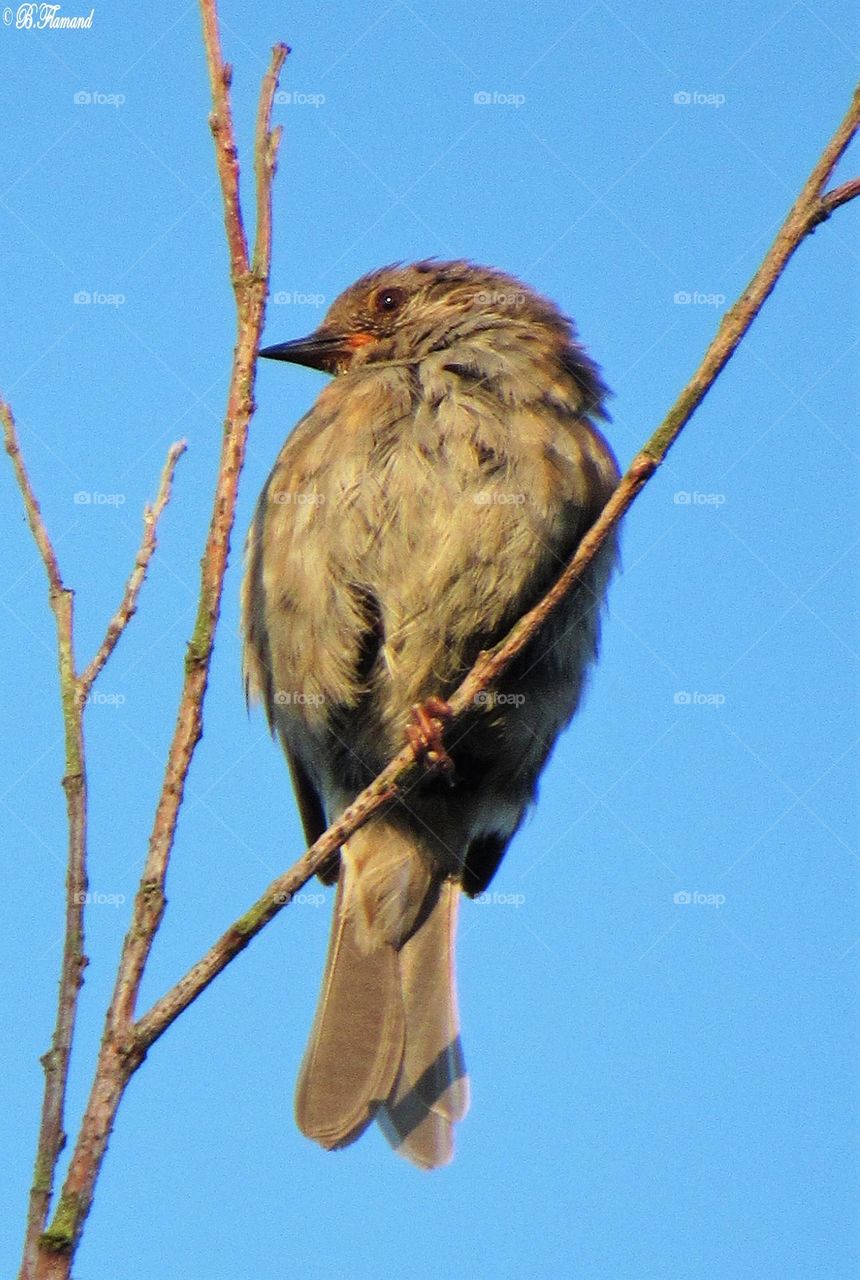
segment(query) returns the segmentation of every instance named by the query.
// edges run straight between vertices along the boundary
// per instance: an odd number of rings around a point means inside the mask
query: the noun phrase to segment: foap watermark
[[[473,500],[476,505],[486,506],[497,505],[524,505],[526,500],[526,495],[521,492],[510,492],[502,490],[483,490],[473,495]]]
[[[90,29],[93,23],[94,9],[89,10],[89,14],[63,15],[59,4],[27,3],[18,6],[14,10],[10,7],[4,8],[2,12],[4,25],[23,29],[42,30],[46,29],[57,30]]]
[[[693,506],[718,508],[726,503],[726,494],[717,492],[709,493],[697,491],[676,491],[673,496],[673,504],[681,506]]]
[[[681,905],[711,906],[718,909],[726,903],[726,897],[722,894],[706,893],[699,891],[685,891],[675,892],[672,900],[674,904]]]
[[[278,689],[274,695],[274,701],[277,705],[284,706],[292,705],[301,706],[322,706],[326,702],[323,693],[315,693],[298,690],[288,690]]]
[[[696,691],[676,691],[673,696],[673,701],[676,706],[697,706],[720,707],[724,706],[726,702],[726,694],[715,692],[708,693]]]
[[[696,290],[690,291],[684,289],[674,292],[673,299],[674,304],[681,305],[723,307],[726,302],[726,295],[719,293],[710,293]]]
[[[314,491],[301,491],[277,490],[269,494],[269,500],[278,505],[313,506],[322,505],[325,501],[325,495]]]
[[[75,893],[76,904],[90,906],[109,906],[118,907],[123,905],[126,901],[126,895],[121,893],[108,893],[100,891],[82,890]]]
[[[124,694],[120,693],[115,693],[92,690],[86,699],[87,705],[102,706],[106,706],[117,708],[125,704],[126,698]]]
[[[474,897],[473,901],[477,904],[513,907],[517,909],[526,903],[526,895],[519,893],[506,893],[499,891],[488,891]]]
[[[525,704],[526,698],[523,693],[507,693],[490,690],[478,691],[474,698],[474,705],[484,708],[511,706],[518,708]]]
[[[100,91],[89,91],[79,90],[73,96],[74,105],[112,106],[116,109],[124,105],[126,101],[125,95],[121,93],[107,93]]]
[[[672,101],[676,105],[705,106],[718,109],[724,105],[727,99],[723,94],[710,92],[681,90],[674,93]]]
[[[478,105],[497,105],[519,107],[525,104],[526,100],[525,95],[517,93],[508,93],[497,91],[479,91],[473,94],[473,104]]]
[[[118,307],[126,303],[126,294],[99,291],[77,290],[73,296],[73,304],[78,305],[109,306]]]
[[[290,903],[301,906],[321,907],[325,901],[325,894],[321,892],[300,891],[294,894],[283,891],[273,894],[273,902],[279,905],[284,905]]]
[[[294,290],[279,290],[272,295],[273,303],[279,305],[294,305],[320,307],[326,305],[326,296],[320,293],[306,293]]]
[[[317,108],[325,104],[327,98],[321,93],[309,93],[297,91],[288,91],[282,90],[275,93],[274,102],[279,105],[303,106]]]
[[[476,294],[474,301],[478,306],[503,307],[522,307],[526,300],[526,295],[523,291],[503,290],[499,291],[482,291]]]
[[[126,495],[122,493],[106,493],[98,491],[91,491],[79,490],[74,493],[73,498],[74,505],[87,506],[120,507],[126,503]]]

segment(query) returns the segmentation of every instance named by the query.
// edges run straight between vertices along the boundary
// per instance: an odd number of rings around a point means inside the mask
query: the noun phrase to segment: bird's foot
[[[406,735],[418,762],[422,762],[428,767],[445,774],[451,782],[454,765],[444,746],[443,737],[446,725],[453,715],[448,702],[436,696],[432,696],[422,703],[414,704],[406,729]]]

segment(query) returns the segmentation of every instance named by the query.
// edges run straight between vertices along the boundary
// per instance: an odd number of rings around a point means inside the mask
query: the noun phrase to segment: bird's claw
[[[415,754],[416,760],[435,770],[443,772],[451,782],[454,765],[444,746],[443,737],[446,724],[451,719],[452,713],[450,706],[446,701],[436,696],[432,696],[424,702],[414,704],[406,729],[407,739]]]

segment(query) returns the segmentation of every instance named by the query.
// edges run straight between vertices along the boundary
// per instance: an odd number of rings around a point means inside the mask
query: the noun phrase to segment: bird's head
[[[335,299],[320,327],[307,336],[263,349],[259,355],[300,364],[335,375],[368,365],[394,361],[416,361],[436,352],[467,349],[470,342],[486,349],[520,351],[527,358],[531,349],[561,363],[581,381],[594,381],[593,401],[597,403],[605,390],[596,370],[578,344],[572,324],[552,302],[509,275],[464,261],[425,260],[413,264],[388,266],[365,275]]]

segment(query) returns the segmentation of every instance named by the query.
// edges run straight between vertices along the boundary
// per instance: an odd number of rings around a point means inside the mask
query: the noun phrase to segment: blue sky
[[[393,1156],[376,1130],[343,1154],[325,1155],[294,1129],[291,1092],[317,993],[330,911],[317,885],[281,916],[155,1047],[124,1101],[78,1261],[79,1280],[148,1280],[167,1271],[190,1280],[250,1280],[259,1276],[586,1277],[848,1277],[857,1266],[856,911],[857,859],[857,207],[846,207],[801,248],[739,353],[627,520],[601,660],[585,709],[563,739],[543,779],[540,803],[509,853],[487,902],[463,905],[459,954],[460,996],[474,1099],[451,1168],[424,1176]],[[744,286],[847,104],[857,75],[856,30],[848,3],[580,3],[368,6],[266,2],[221,7],[247,185],[256,93],[273,42],[293,45],[275,115],[285,130],[275,190],[275,251],[267,339],[278,342],[311,330],[339,291],[370,267],[429,255],[470,257],[520,275],[568,310],[615,392],[609,438],[627,463],[692,373],[725,308]],[[120,595],[169,441],[189,439],[139,612],[98,686],[87,716],[92,797],[88,969],[68,1102],[74,1132],[158,789],[192,617],[234,330],[197,7],[156,2],[141,7],[97,5],[90,31],[0,30],[4,343],[0,374],[77,609],[79,658],[88,660]],[[7,924],[0,934],[5,1120],[0,1131],[0,1258],[4,1275],[16,1267],[58,966],[63,865],[62,743],[46,590],[8,466],[0,468],[7,550],[0,582],[4,706],[2,788]],[[172,983],[302,847],[286,771],[258,713],[246,717],[239,674],[239,549],[255,498],[283,438],[324,384],[311,370],[263,366],[209,701],[169,880],[169,909],[144,988],[147,1003]]]

